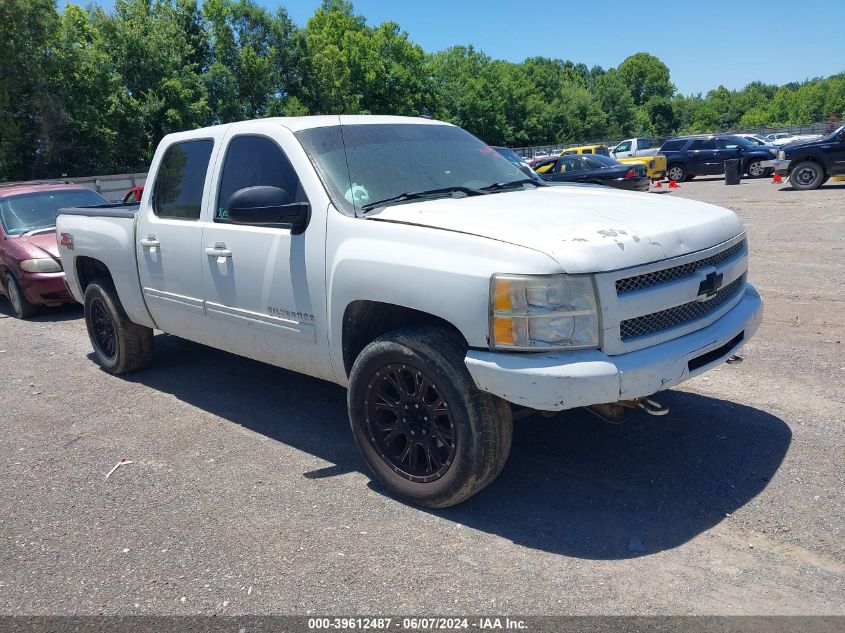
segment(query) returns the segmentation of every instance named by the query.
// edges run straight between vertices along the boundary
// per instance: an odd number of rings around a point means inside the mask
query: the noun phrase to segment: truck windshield
[[[502,190],[501,184],[526,180],[525,174],[490,147],[464,130],[452,125],[412,124],[369,124],[321,127],[300,131],[296,135],[305,149],[333,200],[345,213],[353,214],[380,201],[388,201],[393,204],[419,198],[422,192],[443,191],[480,190],[498,184],[494,190]],[[405,196],[409,192],[414,192],[414,197]]]
[[[92,190],[86,189],[66,190],[44,191],[10,196],[0,199],[0,219],[4,232],[8,235],[21,235],[38,230],[51,228],[55,226],[57,212],[60,208],[108,204],[106,199]]]

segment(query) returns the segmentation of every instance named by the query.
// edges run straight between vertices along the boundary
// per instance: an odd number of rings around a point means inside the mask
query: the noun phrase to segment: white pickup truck
[[[348,387],[348,410],[354,437],[376,477],[390,490],[420,504],[439,508],[461,502],[491,482],[501,470],[510,450],[513,414],[587,406],[613,422],[638,405],[655,413],[665,412],[648,397],[726,361],[756,332],[762,316],[761,297],[747,281],[747,243],[742,224],[732,211],[702,203],[586,185],[548,186],[530,179],[484,143],[458,127],[426,119],[374,116],[323,116],[255,120],[167,135],[157,148],[140,205],[64,209],[56,222],[61,258],[70,290],[83,307],[97,362],[114,375],[141,368],[151,362],[154,329]]]
[[[636,158],[655,156],[659,154],[661,144],[647,138],[641,138],[637,138],[627,139],[622,141],[615,146],[610,148],[609,152],[612,157],[617,159],[628,158]]]

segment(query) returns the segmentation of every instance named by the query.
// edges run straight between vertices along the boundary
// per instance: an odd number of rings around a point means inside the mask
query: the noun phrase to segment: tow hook
[[[735,354],[728,358],[725,362],[729,364],[738,364],[743,362],[743,357]]]
[[[669,408],[650,398],[637,398],[637,399],[621,401],[615,403],[599,404],[586,407],[586,409],[604,421],[613,424],[620,424],[626,421],[630,415],[630,409],[642,409],[647,413],[654,416],[666,416],[669,412]]]
[[[666,416],[669,412],[669,408],[648,397],[637,400],[637,406],[651,415],[656,416]]]

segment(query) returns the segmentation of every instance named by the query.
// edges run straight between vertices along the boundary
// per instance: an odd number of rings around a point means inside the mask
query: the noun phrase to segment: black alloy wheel
[[[455,425],[451,411],[438,386],[419,369],[411,365],[390,364],[377,371],[367,389],[365,406],[367,426],[373,444],[380,456],[401,476],[413,482],[426,483],[439,479],[449,468],[454,458],[456,447]]]
[[[110,311],[100,298],[94,298],[90,304],[93,341],[99,352],[107,359],[114,359],[117,353],[117,335],[114,321]]]

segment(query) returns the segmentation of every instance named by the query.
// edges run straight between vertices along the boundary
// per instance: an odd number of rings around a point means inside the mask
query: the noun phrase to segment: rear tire
[[[29,302],[12,273],[6,273],[5,283],[7,296],[13,310],[15,317],[22,320],[30,317],[38,312],[38,306]]]
[[[688,172],[684,165],[679,163],[668,165],[667,172],[667,176],[671,182],[671,180],[678,182],[685,181],[688,176]]]
[[[114,375],[119,375],[146,367],[152,361],[153,335],[152,329],[133,323],[126,314],[110,280],[98,279],[87,285],[84,297],[84,312],[87,329],[97,361],[105,371]]]
[[[487,486],[502,470],[509,454],[512,436],[512,417],[509,403],[477,389],[464,363],[465,349],[454,336],[441,329],[425,327],[390,332],[370,343],[358,356],[351,371],[348,401],[350,421],[355,439],[375,477],[391,492],[422,506],[441,508],[460,503]]]
[[[793,188],[799,190],[810,190],[818,188],[824,182],[825,172],[821,165],[812,161],[805,161],[796,165],[791,171],[789,177],[790,182]]]

